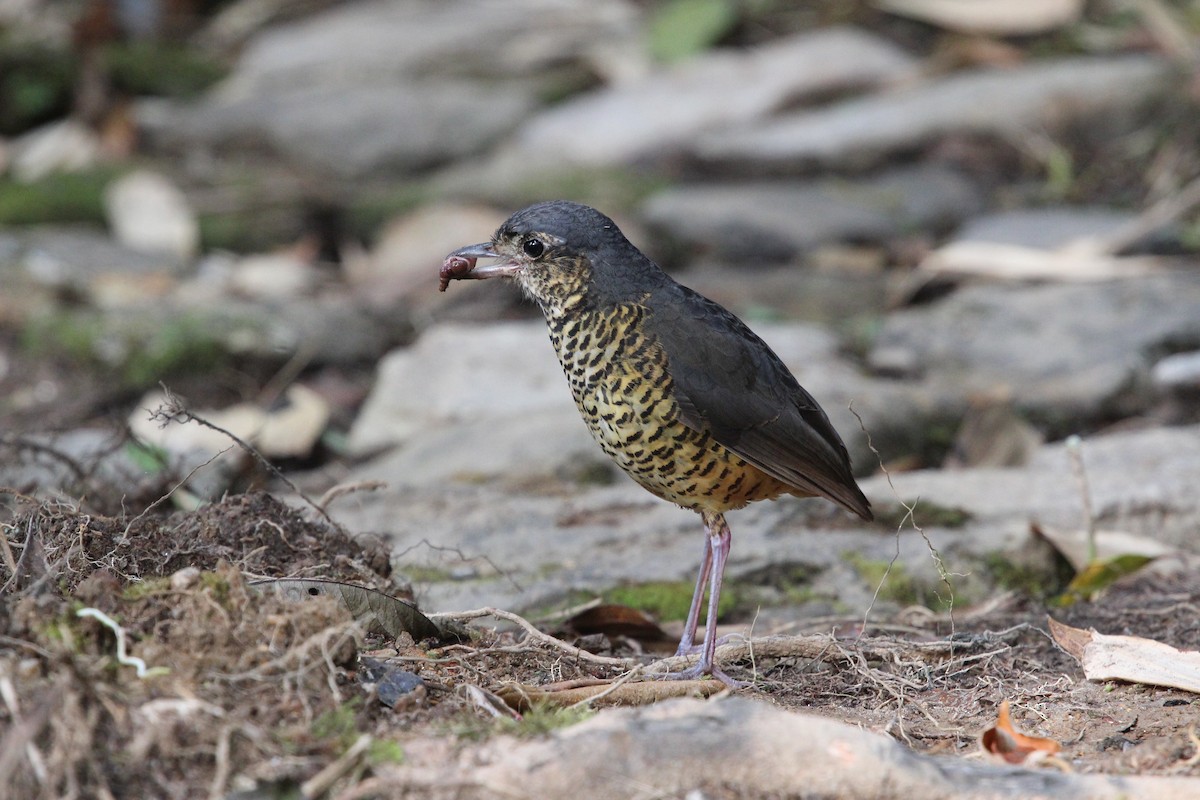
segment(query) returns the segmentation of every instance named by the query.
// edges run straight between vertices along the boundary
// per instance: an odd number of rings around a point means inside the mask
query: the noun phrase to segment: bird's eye
[[[529,238],[524,240],[522,247],[525,254],[532,258],[537,258],[541,256],[546,248],[544,244],[539,238]]]

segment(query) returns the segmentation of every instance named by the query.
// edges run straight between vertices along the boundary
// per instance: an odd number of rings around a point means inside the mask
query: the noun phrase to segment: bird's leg
[[[720,594],[725,566],[731,547],[731,532],[722,514],[702,512],[707,534],[708,545],[705,562],[702,566],[702,575],[707,571],[709,579],[709,600],[706,618],[706,630],[700,662],[681,672],[663,676],[669,679],[693,679],[709,673],[730,688],[741,688],[743,684],[731,678],[715,665],[714,658],[717,639],[715,635]]]
[[[694,640],[698,624],[700,609],[711,567],[713,550],[711,537],[707,533],[707,523],[701,564],[693,596],[681,640],[675,654],[677,656],[686,655],[694,651]]]

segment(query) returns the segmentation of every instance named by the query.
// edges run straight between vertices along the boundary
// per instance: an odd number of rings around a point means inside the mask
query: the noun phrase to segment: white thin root
[[[127,654],[126,649],[125,632],[122,627],[106,614],[98,609],[92,607],[88,607],[76,611],[76,617],[89,617],[94,618],[113,631],[117,639],[117,659],[120,664],[134,667],[139,678],[143,679],[167,674],[169,670],[164,667],[148,668],[144,660]]]

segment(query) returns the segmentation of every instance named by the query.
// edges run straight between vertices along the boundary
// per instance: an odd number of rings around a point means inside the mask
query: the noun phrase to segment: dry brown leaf
[[[1009,700],[1004,700],[999,709],[996,725],[982,733],[981,744],[985,752],[1007,763],[1017,765],[1031,765],[1059,752],[1062,748],[1059,743],[1050,739],[1028,736],[1017,731],[1011,723]]]
[[[610,637],[623,636],[645,642],[663,641],[670,638],[654,620],[640,610],[620,604],[603,604],[588,608],[574,615],[564,623],[566,627],[580,635],[587,635],[601,633]]]
[[[1150,685],[1170,687],[1200,694],[1200,651],[1181,651],[1164,643],[1136,636],[1107,635],[1072,627],[1049,618],[1050,633],[1062,648],[1079,661],[1087,679],[1096,681],[1119,680]]]
[[[1172,554],[1178,550],[1156,540],[1117,530],[1100,529],[1094,532],[1095,560],[1101,562],[1125,555],[1135,555],[1153,559]],[[1081,572],[1089,566],[1089,556],[1088,531],[1081,529],[1064,529],[1033,522],[1030,527],[1033,536],[1045,539],[1062,555],[1076,572]]]

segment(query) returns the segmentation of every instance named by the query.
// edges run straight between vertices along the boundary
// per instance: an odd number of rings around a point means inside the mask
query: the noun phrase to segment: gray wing
[[[657,290],[646,301],[652,312],[647,315],[647,329],[664,346],[683,423],[694,429],[709,432],[717,441],[763,471],[807,494],[825,496],[867,520],[872,518],[870,504],[854,481],[847,450],[822,409],[768,346],[732,313],[688,288],[677,284]]]

